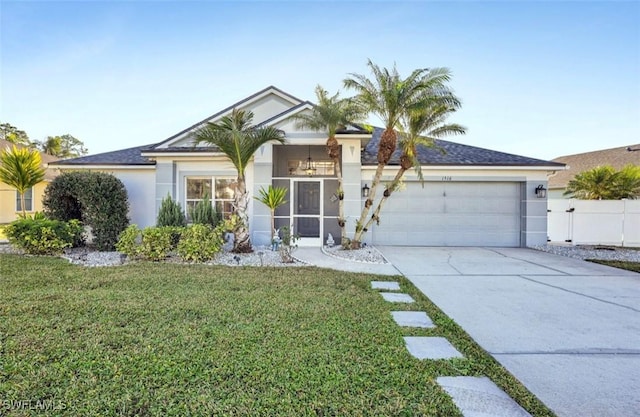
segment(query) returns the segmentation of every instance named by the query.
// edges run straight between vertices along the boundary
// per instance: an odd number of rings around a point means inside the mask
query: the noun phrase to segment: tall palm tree
[[[368,59],[368,65],[373,75],[372,80],[361,74],[352,74],[343,81],[345,87],[356,91],[355,101],[362,109],[379,117],[385,126],[380,140],[377,157],[378,162],[368,197],[366,201],[360,217],[356,224],[356,229],[351,244],[354,249],[360,247],[365,222],[373,203],[384,168],[391,158],[396,149],[397,143],[397,136],[396,129],[400,127],[401,118],[408,114],[429,106],[434,97],[441,97],[444,103],[450,100],[452,105],[459,103],[446,84],[450,79],[450,72],[447,68],[416,69],[406,78],[401,77],[395,66],[390,70],[379,67]]]
[[[45,171],[41,166],[42,162],[39,151],[27,148],[19,148],[14,145],[12,150],[6,149],[0,153],[0,181],[16,189],[20,195],[21,208],[23,217],[26,216],[25,201],[24,195],[26,191],[33,187],[44,179]]]
[[[327,92],[319,84],[315,90],[317,102],[310,113],[296,116],[296,125],[300,128],[308,128],[317,131],[326,131],[328,135],[326,143],[326,150],[334,165],[334,170],[338,183],[338,187],[336,191],[339,200],[338,215],[338,222],[341,232],[341,243],[346,242],[346,232],[345,225],[346,221],[344,213],[344,195],[343,180],[340,161],[340,147],[336,137],[337,131],[346,127],[349,123],[353,123],[362,118],[363,114],[353,101],[339,98],[339,92],[330,97]]]
[[[414,168],[420,181],[423,181],[421,166],[418,156],[418,146],[434,147],[437,139],[452,135],[466,134],[466,128],[458,124],[452,123],[445,123],[448,116],[460,107],[459,103],[455,106],[443,103],[436,97],[429,106],[404,116],[401,121],[402,129],[399,142],[402,153],[400,157],[400,166],[393,180],[387,186],[371,217],[364,226],[364,230],[368,230],[374,221],[380,223],[380,212],[386,201],[399,186],[404,175],[409,169]]]
[[[249,199],[246,185],[245,170],[256,151],[265,144],[272,141],[281,143],[285,141],[283,132],[271,126],[257,127],[252,125],[253,112],[233,109],[231,114],[222,118],[216,123],[209,123],[195,132],[195,138],[194,145],[205,143],[217,147],[219,151],[226,155],[237,170],[237,185],[234,191],[234,200],[233,204],[234,212],[240,219],[233,232],[235,236],[233,251],[237,253],[248,253],[252,251],[249,230],[249,222],[247,212]]]

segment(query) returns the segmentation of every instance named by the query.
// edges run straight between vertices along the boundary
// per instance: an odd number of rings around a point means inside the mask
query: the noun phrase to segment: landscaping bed
[[[390,316],[391,306],[369,287],[372,280],[386,278],[373,275],[345,273],[315,268],[234,267],[138,262],[115,268],[84,268],[55,257],[28,257],[0,253],[4,280],[0,296],[2,366],[0,370],[1,415],[28,415],[34,411],[16,407],[17,401],[45,402],[52,405],[45,415],[270,415],[386,415],[460,415],[448,396],[435,383],[436,376],[487,375],[534,416],[553,414],[403,277],[394,277],[418,303],[395,308],[426,311],[436,324],[436,329],[399,329]],[[446,337],[466,358],[432,361],[414,359],[406,350],[402,336],[434,335]]]

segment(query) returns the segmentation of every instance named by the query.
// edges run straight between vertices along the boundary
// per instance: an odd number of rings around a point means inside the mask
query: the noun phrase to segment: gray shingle
[[[91,155],[49,163],[50,166],[102,165],[155,165],[155,161],[152,161],[147,158],[142,156],[141,152],[145,149],[156,145],[154,144],[150,144],[126,149]]]
[[[422,165],[453,165],[486,166],[562,166],[564,164],[515,155],[491,150],[442,140],[437,140],[435,144],[446,152],[442,153],[437,147],[430,148],[430,147],[419,146],[417,150],[418,158]],[[377,153],[379,142],[384,129],[375,127],[372,138],[367,144],[362,155],[362,165],[377,165]],[[399,165],[399,160],[401,152],[398,148],[393,155],[388,165]]]

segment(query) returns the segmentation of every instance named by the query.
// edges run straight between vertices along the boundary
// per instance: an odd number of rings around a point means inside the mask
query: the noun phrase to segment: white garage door
[[[436,246],[481,246],[514,247],[520,246],[520,183],[514,182],[424,182],[424,189],[419,182],[405,182],[406,189],[393,193],[382,210],[380,224],[371,230],[373,243],[379,245]]]

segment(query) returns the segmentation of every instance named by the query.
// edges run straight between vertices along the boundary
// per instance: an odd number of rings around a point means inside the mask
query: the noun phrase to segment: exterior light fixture
[[[308,158],[306,159],[306,163],[304,171],[307,175],[311,177],[316,171],[315,164],[314,164],[310,155],[310,146],[309,144],[308,153]]]
[[[370,189],[367,184],[365,184],[363,188],[362,186],[362,197],[366,198],[370,197],[369,196]]]
[[[538,199],[539,198],[546,198],[547,194],[547,189],[541,184],[535,188],[535,193]]]

